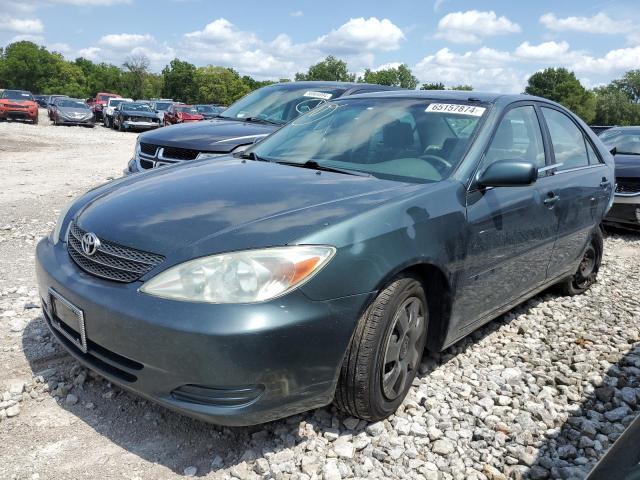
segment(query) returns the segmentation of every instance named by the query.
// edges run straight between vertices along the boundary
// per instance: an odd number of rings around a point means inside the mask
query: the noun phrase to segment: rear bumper
[[[614,226],[619,226],[625,228],[640,228],[640,194],[636,195],[626,195],[624,196],[616,195],[613,206],[604,219],[604,223]]]
[[[37,246],[37,278],[48,325],[56,337],[73,356],[114,383],[174,410],[202,420],[225,425],[248,425],[266,422],[328,404],[332,401],[342,359],[361,309],[369,295],[361,295],[328,301],[311,301],[298,290],[271,302],[249,305],[216,305],[171,301],[139,293],[140,282],[125,284],[102,280],[81,271],[70,258],[63,243],[54,244],[46,237]],[[65,338],[50,322],[56,318],[51,306],[50,287],[83,311],[86,325],[87,354]],[[205,387],[214,394],[210,400],[194,400],[194,392],[183,393],[190,386]],[[229,405],[229,396],[237,399],[238,404]]]

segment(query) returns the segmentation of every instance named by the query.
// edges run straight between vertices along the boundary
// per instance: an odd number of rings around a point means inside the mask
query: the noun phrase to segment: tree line
[[[189,103],[214,103],[229,105],[251,91],[276,82],[291,81],[285,78],[274,80],[258,80],[246,75],[242,76],[232,68],[211,65],[200,67],[176,58],[157,73],[151,71],[149,61],[145,56],[131,56],[120,66],[102,62],[98,63],[81,57],[71,61],[65,59],[61,53],[50,51],[29,41],[19,41],[0,49],[0,88],[23,89],[42,94],[64,94],[78,98],[91,98],[98,92],[115,92],[135,99],[161,97]],[[630,71],[607,85],[589,89],[583,86],[572,71],[562,68],[548,68],[530,76],[524,93],[541,96],[561,103],[578,114],[588,123],[602,125],[640,125],[640,69]],[[295,73],[295,80],[320,80],[373,83],[410,89],[417,89],[420,83],[406,64],[376,70],[366,69],[360,77],[350,71],[346,62],[331,55],[310,67],[306,72]],[[420,84],[422,90],[447,89],[443,82],[436,81]],[[447,87],[453,90],[474,90],[470,84]]]

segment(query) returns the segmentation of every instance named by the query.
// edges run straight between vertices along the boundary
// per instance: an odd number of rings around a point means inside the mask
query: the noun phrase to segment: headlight
[[[65,205],[62,209],[59,216],[56,224],[52,233],[52,240],[54,244],[59,243],[61,234],[61,230],[64,223],[65,217],[66,217],[74,202],[72,201]]]
[[[196,159],[205,159],[219,157],[227,154],[223,153],[205,152],[202,152],[197,155]]]
[[[175,300],[223,304],[234,303],[252,303],[264,301],[283,295],[306,282],[330,260],[336,251],[333,246],[300,246],[278,247],[229,253],[205,257],[179,264],[159,274],[144,284],[139,291],[152,295]]]

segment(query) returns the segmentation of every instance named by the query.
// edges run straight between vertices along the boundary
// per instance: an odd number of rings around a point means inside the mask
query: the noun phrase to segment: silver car
[[[61,98],[52,104],[52,118],[54,125],[81,125],[93,128],[94,126],[94,118],[93,113],[87,104],[83,100],[70,98]]]

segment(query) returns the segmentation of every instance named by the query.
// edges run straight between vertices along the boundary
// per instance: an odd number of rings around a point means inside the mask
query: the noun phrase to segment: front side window
[[[351,98],[324,104],[294,120],[248,151],[265,160],[299,165],[310,161],[320,166],[364,173],[385,179],[408,182],[437,182],[449,176],[461,160],[469,144],[471,135],[478,127],[486,109],[480,105],[437,103],[424,99]],[[452,124],[465,119],[464,128],[453,128]]]
[[[565,114],[557,110],[545,107],[542,107],[543,114],[548,127],[556,163],[563,164],[558,167],[558,170],[564,170],[581,167],[589,165],[589,158],[586,147],[587,143],[583,133],[571,119]]]
[[[533,163],[537,168],[545,167],[545,155],[542,134],[534,106],[523,106],[511,109],[500,121],[484,159],[483,166],[502,160],[523,160]]]

